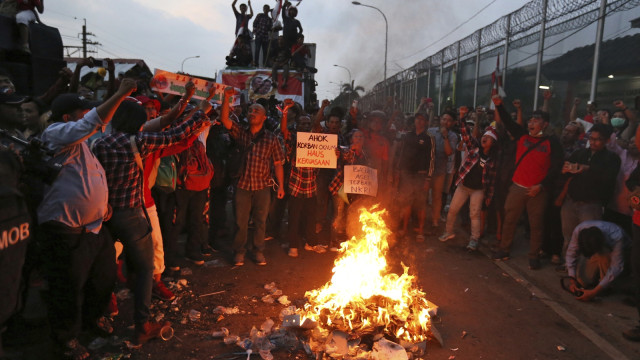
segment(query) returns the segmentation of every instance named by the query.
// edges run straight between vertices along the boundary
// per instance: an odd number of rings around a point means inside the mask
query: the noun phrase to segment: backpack
[[[157,175],[155,181],[155,187],[170,192],[174,191],[176,187],[177,177],[177,173],[176,158],[173,154],[159,159],[160,161],[157,171]]]
[[[206,150],[203,143],[197,139],[191,147],[179,154],[179,159],[178,184],[185,189],[195,191],[201,191],[209,188],[211,179],[212,179],[214,173],[213,166],[206,154]]]

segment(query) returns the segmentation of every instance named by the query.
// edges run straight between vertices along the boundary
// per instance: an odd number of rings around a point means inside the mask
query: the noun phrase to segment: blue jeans
[[[129,272],[135,274],[134,295],[135,293],[134,306],[134,321],[137,326],[144,324],[149,319],[149,309],[151,302],[153,279],[153,244],[151,234],[151,227],[141,207],[135,208],[119,209],[115,210],[111,219],[108,224],[110,230],[114,239],[118,239],[123,244],[127,267]]]
[[[236,230],[233,246],[236,255],[243,255],[247,252],[247,247],[253,247],[258,252],[263,252],[264,248],[265,229],[266,219],[268,215],[270,202],[270,187],[253,191],[237,188],[235,196]],[[254,227],[254,233],[253,242],[249,244],[247,240],[248,232],[248,224],[250,217],[253,221]]]

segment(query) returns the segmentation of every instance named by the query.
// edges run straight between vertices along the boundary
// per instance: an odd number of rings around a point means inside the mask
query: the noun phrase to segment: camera
[[[12,135],[4,129],[0,129],[0,137],[7,139],[14,144],[20,155],[24,166],[22,177],[25,180],[39,179],[46,184],[52,184],[55,180],[62,168],[62,164],[55,161],[53,157],[54,153],[46,149],[43,142],[36,138],[27,141]]]

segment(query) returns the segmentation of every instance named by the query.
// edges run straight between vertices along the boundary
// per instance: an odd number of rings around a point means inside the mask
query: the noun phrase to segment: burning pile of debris
[[[404,270],[401,275],[391,273],[387,268],[386,256],[389,248],[388,239],[391,233],[382,218],[386,212],[375,207],[368,211],[362,208],[360,217],[363,235],[343,243],[334,264],[332,280],[319,289],[305,292],[306,303],[300,309],[293,305],[283,309],[280,314],[282,326],[274,326],[274,322],[269,319],[258,329],[254,326],[248,338],[242,340],[237,336],[232,335],[225,329],[218,334],[227,345],[235,344],[241,347],[249,354],[259,352],[263,360],[272,360],[271,350],[282,349],[291,351],[302,348],[309,356],[351,359],[402,360],[425,355],[427,339],[437,339],[442,345],[442,340],[430,321],[437,311],[437,307],[425,300],[425,293],[417,287],[415,276],[409,274],[409,268],[402,264]],[[263,302],[274,303],[275,299],[286,307],[288,301],[276,287],[274,283],[264,285],[269,294],[262,298]]]

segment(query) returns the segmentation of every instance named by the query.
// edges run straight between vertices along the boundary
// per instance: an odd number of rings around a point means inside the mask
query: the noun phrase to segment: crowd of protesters
[[[201,267],[213,252],[227,251],[231,264],[242,267],[248,259],[260,266],[266,265],[265,241],[277,238],[294,262],[301,251],[337,252],[347,238],[358,235],[357,210],[378,203],[390,210],[389,222],[397,242],[448,241],[462,234],[455,232],[457,221],[471,224],[466,249],[475,251],[494,233],[491,257],[497,261],[508,261],[519,220],[526,209],[529,269],[537,270],[548,261],[567,274],[567,289],[584,302],[602,294],[618,277],[631,272],[640,290],[640,190],[638,102],[631,109],[621,101],[614,102],[614,112],[590,102],[583,117],[578,98],[558,138],[550,125],[549,91],[542,108],[525,117],[518,99],[509,104],[494,94],[490,108],[448,107],[438,115],[430,98],[422,98],[414,114],[401,113],[394,98],[363,114],[355,104],[349,110],[332,107],[327,99],[315,110],[286,99],[277,110],[260,102],[232,106],[233,87],[225,89],[220,106],[212,107],[213,88],[205,100],[192,100],[196,88],[189,82],[182,97],[150,92],[148,85],[128,78],[113,79],[113,63],[109,61],[110,88],[105,98],[94,102],[79,94],[78,76],[81,66],[92,66],[90,59],[79,63],[75,74],[61,70],[59,81],[45,95],[27,98],[16,92],[10,73],[0,69],[0,197],[2,241],[0,245],[1,286],[7,295],[0,309],[0,325],[21,307],[20,295],[29,277],[38,272],[48,283],[47,305],[51,333],[58,353],[72,359],[87,359],[91,354],[78,338],[84,330],[106,335],[114,332],[109,318],[118,314],[114,288],[117,280],[134,290],[135,344],[140,345],[158,336],[168,322],[150,320],[151,298],[172,302],[176,296],[163,284],[162,275],[179,269],[186,261]],[[337,167],[332,169],[295,166],[299,132],[337,135]],[[345,194],[344,165],[362,165],[377,170],[378,192],[376,196]],[[295,9],[285,3],[284,36],[277,40],[295,56],[303,41]],[[255,25],[263,14],[271,25],[267,5],[254,21],[256,53],[248,59],[258,65],[258,51],[270,51],[273,30],[263,33]],[[236,11],[236,31],[241,39],[253,12],[250,3]],[[626,338],[640,342],[640,326],[624,332]],[[186,246],[180,250],[178,239],[186,231]]]

